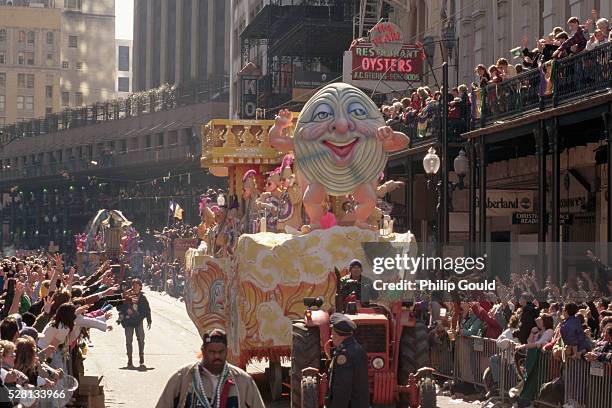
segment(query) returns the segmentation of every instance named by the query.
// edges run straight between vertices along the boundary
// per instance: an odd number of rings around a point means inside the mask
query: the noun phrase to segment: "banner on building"
[[[487,217],[492,216],[510,216],[516,212],[524,212],[528,213],[534,211],[534,191],[530,190],[487,190],[486,213]],[[480,201],[478,195],[476,201],[476,206],[480,208]]]
[[[338,72],[321,72],[297,70],[293,72],[292,97],[295,101],[302,102],[306,102],[315,92],[314,90],[319,88],[331,82],[336,82],[341,80],[342,74]]]
[[[539,215],[536,213],[512,213],[512,224],[519,225],[529,225],[533,224],[537,225],[540,221]],[[573,221],[573,214],[560,214],[560,225],[572,225]],[[550,214],[547,214],[547,223],[550,223]]]

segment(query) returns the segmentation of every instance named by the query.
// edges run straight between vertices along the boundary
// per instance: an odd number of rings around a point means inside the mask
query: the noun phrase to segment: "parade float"
[[[92,272],[105,260],[122,264],[119,277],[123,280],[128,266],[138,276],[141,272],[143,261],[143,253],[140,247],[140,235],[129,220],[119,210],[100,209],[87,225],[86,231],[75,236],[77,256],[77,265],[79,270],[86,274]]]
[[[186,256],[186,283],[185,301],[188,313],[201,334],[216,326],[228,331],[229,361],[242,366],[254,360],[267,359],[270,363],[267,373],[273,397],[279,397],[282,389],[280,360],[291,356],[292,320],[304,316],[304,297],[322,297],[324,310],[333,309],[337,278],[336,269],[345,273],[351,259],[366,259],[362,243],[369,242],[410,243],[417,249],[411,233],[398,234],[393,232],[393,223],[383,210],[381,198],[401,184],[393,181],[380,184],[389,153],[406,148],[409,143],[408,137],[387,127],[375,103],[355,87],[345,84],[331,84],[322,89],[307,102],[300,115],[282,110],[275,120],[214,120],[203,126],[202,166],[214,175],[228,178],[228,196],[203,197],[199,207],[203,222],[198,229],[202,241],[199,248],[188,250]]]

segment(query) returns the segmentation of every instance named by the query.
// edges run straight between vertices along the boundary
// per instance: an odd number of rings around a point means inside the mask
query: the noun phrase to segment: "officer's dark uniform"
[[[340,280],[339,291],[342,301],[344,299],[353,293],[355,293],[357,300],[364,301],[364,302],[378,299],[378,293],[374,289],[372,280],[360,274],[359,280],[354,280],[350,274],[343,276]],[[355,259],[350,262],[349,269],[354,265],[358,265],[361,267],[361,262]]]
[[[334,313],[330,319],[333,330],[342,335],[349,336],[338,346],[334,350],[330,370],[330,380],[326,404],[326,408],[369,408],[368,363],[367,353],[352,335],[357,325],[343,314]]]

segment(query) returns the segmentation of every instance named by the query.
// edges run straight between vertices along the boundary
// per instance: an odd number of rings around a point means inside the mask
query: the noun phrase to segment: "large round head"
[[[381,142],[375,137],[378,127],[385,126],[385,122],[375,103],[366,95],[354,86],[342,83],[335,83],[326,86],[316,93],[306,104],[299,115],[294,134],[294,150],[298,168],[310,183],[319,183],[324,186],[328,194],[336,196],[346,195],[354,192],[357,186],[376,180],[385,167],[388,157]]]

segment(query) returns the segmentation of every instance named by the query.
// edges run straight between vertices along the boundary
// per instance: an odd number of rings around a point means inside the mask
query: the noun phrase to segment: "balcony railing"
[[[0,182],[17,180],[22,178],[55,177],[65,174],[100,170],[105,168],[120,167],[139,165],[145,163],[149,164],[157,162],[173,160],[199,156],[200,151],[193,151],[189,146],[178,145],[174,146],[164,146],[164,147],[118,153],[111,155],[100,155],[90,159],[71,159],[61,162],[28,165],[17,169],[4,169],[0,171]]]
[[[182,83],[178,86],[165,85],[161,87],[147,91],[132,94],[127,97],[83,107],[66,109],[61,112],[47,115],[44,119],[35,119],[6,126],[1,130],[0,144],[3,145],[22,138],[42,135],[113,120],[135,117],[154,112],[173,110],[179,107],[215,100],[228,91],[229,83],[227,78],[219,78],[214,80],[204,81],[193,81]]]
[[[554,108],[571,101],[612,89],[612,43],[606,43],[590,51],[586,51],[564,59],[550,61],[539,69],[533,69],[497,84],[490,84],[485,87],[472,92],[471,101],[473,108],[472,118],[474,127],[485,127],[498,120],[517,116],[539,110],[543,111],[550,108]]]

